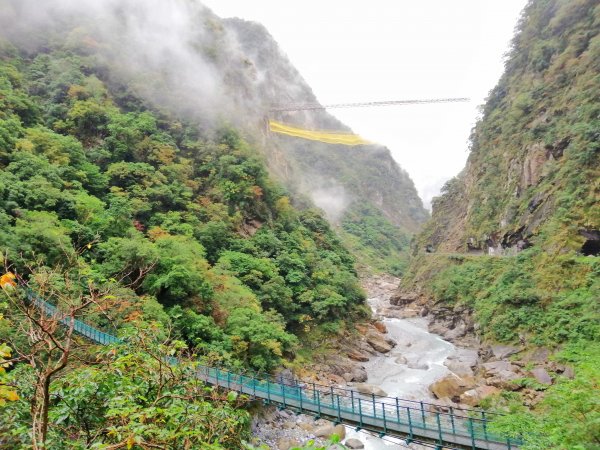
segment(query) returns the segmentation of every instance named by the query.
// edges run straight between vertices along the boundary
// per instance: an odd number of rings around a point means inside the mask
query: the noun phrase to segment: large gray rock
[[[541,366],[530,371],[530,375],[533,376],[536,380],[538,382],[545,385],[551,385],[552,383],[552,379],[546,370],[546,369],[542,368]]]
[[[353,438],[349,439],[347,439],[344,444],[347,448],[352,449],[364,449],[364,445],[360,440]]]
[[[395,345],[394,341],[389,339],[385,339],[380,333],[370,330],[366,336],[366,340],[369,345],[375,350],[381,353],[387,353],[392,350]]]
[[[346,429],[344,425],[340,424],[334,426],[334,434],[336,434],[340,439],[341,440],[345,439],[346,435]]]
[[[460,395],[460,403],[474,407],[479,405],[483,400],[491,396],[499,394],[501,390],[493,386],[478,386],[477,388],[466,391]]]
[[[361,394],[370,395],[374,394],[378,396],[387,396],[387,393],[380,388],[376,386],[370,384],[364,383],[360,383],[355,386],[356,390]]]
[[[340,425],[326,424],[327,425],[322,425],[315,429],[314,430],[314,434],[316,437],[329,438],[335,434],[341,438],[339,439],[344,439],[346,431],[344,426]]]
[[[486,378],[486,385],[493,386],[501,389],[508,390],[517,390],[521,387],[515,381],[524,377],[512,371],[502,370],[497,372],[493,377]]]
[[[548,359],[552,352],[547,348],[543,347],[540,347],[533,350],[526,356],[525,360],[536,363],[547,363]]]
[[[277,441],[277,446],[278,450],[289,450],[295,447],[297,447],[301,445],[302,444],[298,441],[293,439],[286,438],[282,438]]]
[[[447,398],[452,399],[457,399],[466,391],[474,387],[474,381],[463,379],[453,374],[450,374],[430,385],[429,389],[434,394],[437,399]]]
[[[365,382],[368,377],[365,367],[356,367],[351,372],[347,372],[341,375],[346,382]]]
[[[495,345],[491,347],[491,351],[495,358],[499,359],[503,359],[518,353],[523,350],[513,346],[501,345]]]
[[[359,350],[352,350],[348,353],[348,357],[352,360],[360,362],[365,362],[369,361],[369,356],[361,351]]]
[[[450,371],[459,376],[468,376],[470,377],[474,375],[473,371],[469,365],[463,362],[455,360],[447,360],[444,364]]]
[[[515,372],[518,370],[516,366],[512,365],[509,361],[493,361],[491,362],[487,362],[480,365],[486,378],[496,376],[501,372]]]
[[[326,424],[328,425],[324,425],[317,427],[319,428],[314,429],[314,434],[317,438],[318,437],[328,438],[334,434],[334,426],[330,424]]]

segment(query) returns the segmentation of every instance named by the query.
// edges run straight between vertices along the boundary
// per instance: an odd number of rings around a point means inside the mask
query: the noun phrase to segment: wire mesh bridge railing
[[[239,392],[279,407],[312,414],[317,417],[385,435],[399,437],[409,442],[425,442],[433,444],[440,448],[451,448],[501,450],[517,449],[522,441],[496,435],[488,430],[488,425],[495,415],[481,410],[454,408],[427,402],[365,394],[351,389],[319,385],[315,383],[303,383],[295,379],[258,374],[241,374],[217,367],[197,366],[196,376],[203,381],[214,386]],[[29,292],[27,299],[46,315],[52,317],[67,326],[72,325],[75,332],[101,345],[109,345],[123,343],[119,338],[99,330],[79,320],[65,317],[58,308]],[[170,363],[177,364],[177,358],[169,358]]]

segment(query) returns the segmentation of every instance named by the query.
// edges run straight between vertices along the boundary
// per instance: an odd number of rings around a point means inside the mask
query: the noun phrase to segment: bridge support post
[[[487,419],[484,411],[481,412],[482,416],[482,425],[485,439],[488,440],[487,429]]]
[[[330,392],[332,404],[332,408],[336,407],[335,406],[334,397],[334,390],[333,386],[330,386]]]
[[[318,412],[318,417],[322,416],[321,415],[321,405],[319,391],[314,391],[316,392],[316,396]]]
[[[285,386],[284,384],[280,384],[281,390],[281,392],[283,404],[284,409],[286,407],[285,390]]]
[[[439,412],[436,412],[436,422],[438,430],[439,442],[441,446],[443,442],[442,430],[440,420],[440,416]]]
[[[423,426],[426,430],[427,426],[426,425],[425,413],[423,401],[421,401],[420,404],[421,411],[422,423],[423,421]]]
[[[453,407],[450,407],[450,416],[452,431],[453,434],[456,434],[455,424],[454,417],[454,412]]]
[[[476,446],[474,432],[473,423],[473,419],[471,418],[469,418],[469,427],[468,425],[470,437],[471,438],[472,450],[476,450]]]
[[[362,409],[361,400],[359,397],[358,401],[359,419],[359,423],[361,429],[363,426],[363,422]]]
[[[377,417],[376,412],[376,410],[375,395],[376,394],[372,393],[372,398],[373,414],[374,418],[376,418]]]
[[[410,407],[406,407],[408,420],[409,430],[409,436],[412,440],[413,436],[413,427],[412,423]]]

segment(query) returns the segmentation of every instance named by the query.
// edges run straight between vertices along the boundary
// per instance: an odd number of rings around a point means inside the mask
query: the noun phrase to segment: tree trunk
[[[50,397],[49,388],[51,380],[51,376],[46,373],[41,373],[37,381],[32,406],[32,432],[33,450],[44,450],[47,436],[48,422],[48,416]]]

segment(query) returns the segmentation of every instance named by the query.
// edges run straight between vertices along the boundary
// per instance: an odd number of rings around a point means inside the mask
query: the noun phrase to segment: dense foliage
[[[165,346],[150,336],[157,330],[148,329],[141,333],[132,334],[127,345],[120,345],[111,350],[104,348],[90,355],[93,363],[76,367],[54,382],[52,388],[54,395],[49,414],[51,424],[45,449],[119,448],[167,448],[240,449],[244,438],[248,437],[249,413],[240,407],[248,403],[246,399],[207,387],[195,377],[194,362],[183,358],[177,366],[170,366],[163,361],[178,348],[176,342],[171,346]],[[21,394],[22,400],[9,403],[0,412],[0,444],[7,448],[29,448],[31,419],[29,405],[33,395],[33,369],[27,365],[19,365],[10,376]]]
[[[0,67],[0,98],[3,104],[0,123],[2,137],[0,187],[2,248],[17,271],[23,273],[32,265],[69,266],[74,258],[83,261],[95,282],[119,281],[126,288],[119,300],[141,311],[145,304],[156,302],[176,320],[178,333],[190,344],[219,349],[223,354],[236,355],[258,369],[271,369],[285,351],[291,351],[297,339],[290,333],[309,324],[326,322],[362,303],[363,297],[353,271],[353,259],[342,247],[323,218],[313,211],[296,212],[282,190],[270,181],[260,160],[252,155],[253,150],[230,129],[222,129],[215,140],[204,139],[194,127],[148,111],[140,104],[128,111],[120,108],[108,87],[93,72],[93,59],[58,50],[28,59],[6,55]],[[117,89],[115,97],[125,95]]]
[[[354,268],[354,260],[317,210],[296,210],[285,191],[268,178],[262,158],[228,125],[209,133],[182,118],[150,107],[109,76],[111,66],[82,43],[55,41],[40,51],[25,55],[5,41],[0,42],[0,249],[5,256],[3,271],[12,270],[36,288],[41,278],[49,282],[58,298],[75,298],[83,288],[105,291],[103,307],[86,310],[86,321],[121,335],[128,325],[159,324],[161,338],[178,339],[207,362],[255,370],[272,370],[292,356],[301,343],[297,336],[340,319],[351,320],[367,313]],[[49,410],[48,448],[64,448],[64,434],[82,448],[111,445],[144,448],[145,443],[174,448],[238,448],[248,428],[247,415],[235,399],[225,399],[196,382],[186,364],[170,369],[160,366],[160,357],[149,355],[145,348],[121,348],[106,356],[79,349],[79,356],[53,378],[50,387],[58,396]],[[8,365],[12,350],[0,345],[0,398],[2,434],[14,438],[14,446],[27,445],[28,404],[34,405],[37,393],[31,390],[31,371],[24,364]],[[16,310],[3,304],[0,331],[1,340],[28,344]]]
[[[409,234],[393,224],[381,214],[378,210],[368,203],[353,203],[344,214],[339,231],[341,237],[353,254],[357,255],[357,261],[374,269],[384,271],[398,276],[404,273],[408,262],[410,238]]]

